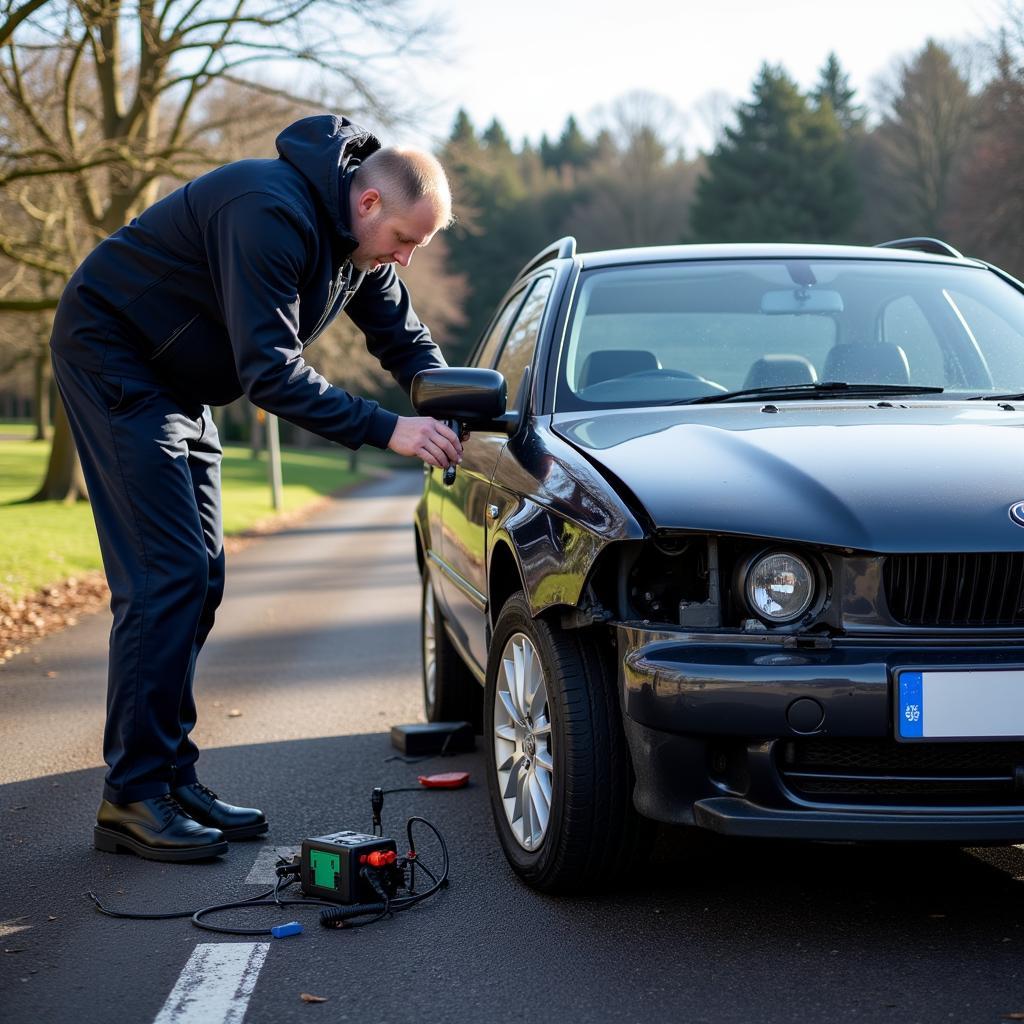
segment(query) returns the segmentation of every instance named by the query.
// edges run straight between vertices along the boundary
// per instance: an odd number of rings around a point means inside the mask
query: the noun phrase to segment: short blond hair
[[[377,150],[364,159],[355,171],[354,184],[357,189],[375,188],[380,194],[385,207],[390,200],[396,199],[404,205],[411,206],[427,198],[433,203],[444,228],[452,224],[450,186],[444,168],[433,155],[415,148],[386,147]]]

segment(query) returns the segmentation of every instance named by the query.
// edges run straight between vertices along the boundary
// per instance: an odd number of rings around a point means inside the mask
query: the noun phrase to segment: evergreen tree
[[[738,106],[735,126],[726,128],[723,140],[707,160],[706,174],[698,181],[697,198],[690,216],[693,229],[700,239],[710,241],[830,241],[844,239],[858,214],[860,199],[849,151],[830,103],[814,109],[784,70],[764,64],[753,86],[753,101]]]
[[[539,153],[544,166],[548,168],[556,168],[559,164],[559,152],[557,143],[552,145],[545,132],[541,137],[539,144]]]
[[[470,142],[465,120],[459,115],[450,140],[439,156],[451,179],[455,201],[456,224],[450,229],[449,267],[457,275],[463,275],[469,285],[465,303],[466,323],[458,338],[456,352],[451,361],[456,364],[469,348],[493,310],[494,305],[524,262],[545,243],[546,229],[531,216],[531,193],[523,174],[522,157],[513,150],[504,128],[495,118],[478,138],[474,134]]]
[[[577,168],[584,168],[595,156],[595,147],[585,138],[574,115],[570,115],[566,121],[561,134],[556,142],[551,142],[545,133],[540,139],[540,154],[545,167],[557,170],[567,165]]]
[[[449,138],[449,144],[460,145],[471,145],[475,146],[478,142],[475,129],[469,116],[464,108],[459,108]]]
[[[863,127],[865,116],[865,108],[861,105],[853,102],[856,91],[849,83],[849,77],[842,69],[834,51],[828,57],[819,74],[819,82],[811,94],[811,99],[819,109],[827,101],[830,105],[843,131],[849,133]]]
[[[574,116],[570,115],[567,119],[558,143],[558,151],[560,164],[581,168],[587,165],[594,156],[594,148],[586,139],[580,129]]]
[[[489,150],[495,153],[512,153],[511,143],[503,127],[495,117],[485,130],[482,136],[483,143]]]

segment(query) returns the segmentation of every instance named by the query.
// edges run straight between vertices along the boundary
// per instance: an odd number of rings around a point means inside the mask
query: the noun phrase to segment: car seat
[[[759,358],[751,365],[743,385],[744,389],[790,385],[816,382],[818,378],[813,364],[805,357],[791,354],[771,353]]]
[[[910,384],[909,364],[904,350],[896,344],[881,342],[849,343],[835,345],[827,356],[822,377],[827,381],[843,381],[850,383]]]
[[[618,349],[608,349],[593,352],[585,359],[580,372],[577,387],[584,388],[593,384],[638,372],[661,369],[660,361],[654,353],[646,350]]]

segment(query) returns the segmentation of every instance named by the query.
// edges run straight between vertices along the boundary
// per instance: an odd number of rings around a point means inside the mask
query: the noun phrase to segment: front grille
[[[1024,625],[1024,552],[1007,553],[895,555],[886,557],[883,572],[883,584],[890,613],[895,620],[906,625],[926,627],[965,627],[988,628]]]
[[[778,769],[789,790],[806,799],[832,803],[969,806],[1024,806],[1024,743],[922,743],[904,744],[882,739],[836,739],[786,741],[777,745]]]

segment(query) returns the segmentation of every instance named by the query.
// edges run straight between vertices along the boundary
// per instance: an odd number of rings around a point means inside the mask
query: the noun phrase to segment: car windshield
[[[899,386],[943,389],[942,399],[1024,393],[1024,294],[983,267],[892,260],[782,259],[645,264],[583,271],[561,359],[555,408],[559,411],[677,403],[747,389],[770,389],[832,381],[889,386],[897,395]],[[842,390],[793,388],[780,397],[834,400],[845,397]]]

